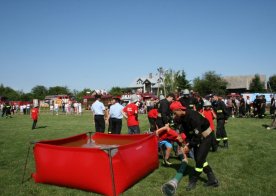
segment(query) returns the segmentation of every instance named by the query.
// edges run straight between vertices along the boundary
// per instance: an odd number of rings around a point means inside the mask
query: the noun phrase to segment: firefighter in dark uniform
[[[217,124],[216,135],[216,139],[219,146],[219,144],[222,139],[224,146],[224,147],[228,148],[228,139],[227,134],[225,128],[225,123],[227,122],[229,115],[227,108],[225,104],[222,100],[221,98],[220,98],[216,95],[214,95],[213,98],[213,102],[212,104],[215,112],[217,116]]]
[[[217,187],[219,184],[211,168],[206,160],[212,142],[213,136],[211,133],[212,132],[209,121],[196,111],[187,109],[178,101],[174,101],[170,106],[170,108],[175,116],[177,122],[181,124],[185,133],[187,137],[187,143],[184,148],[184,149],[187,154],[192,147],[194,150],[195,164],[196,162],[195,168],[189,180],[189,183],[185,190],[189,191],[195,188],[198,179],[201,173],[203,172],[207,174],[208,182],[204,185],[208,186]]]
[[[167,124],[171,123],[172,119],[171,115],[170,106],[171,102],[175,99],[175,95],[173,93],[169,93],[164,99],[160,100],[157,107],[158,107],[158,116],[156,122],[157,127],[160,128],[166,125]]]
[[[12,109],[10,104],[8,102],[5,104],[5,108],[6,118],[10,117],[11,118],[12,118],[11,113],[11,109]]]
[[[182,91],[182,96],[179,100],[180,103],[185,107],[189,109],[196,110],[196,106],[197,102],[196,97],[195,99],[192,95],[191,97],[188,89],[184,89],[183,93]]]

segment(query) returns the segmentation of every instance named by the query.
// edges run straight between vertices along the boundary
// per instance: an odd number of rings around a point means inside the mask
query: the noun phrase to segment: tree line
[[[179,92],[184,89],[193,89],[193,91],[198,92],[202,96],[213,93],[221,95],[225,95],[227,92],[226,88],[227,82],[218,74],[213,71],[209,71],[205,73],[200,77],[197,77],[192,81],[187,80],[185,70],[175,71],[171,69],[164,73],[163,79],[163,86],[159,86],[166,92]],[[42,100],[48,95],[59,95],[64,94],[75,97],[76,101],[82,101],[83,97],[89,92],[93,90],[89,88],[85,88],[81,91],[75,90],[77,89],[71,90],[65,86],[56,86],[48,88],[42,85],[38,85],[32,88],[31,92],[25,93],[22,91],[15,90],[9,87],[5,87],[2,83],[0,86],[0,96],[15,101],[30,101],[33,99],[37,99]],[[249,92],[269,93],[276,92],[276,74],[269,77],[267,84],[267,89],[265,89],[265,84],[260,80],[260,76],[256,73],[255,76],[252,80],[250,84],[250,88]],[[122,95],[122,94],[131,90],[130,88],[112,87],[109,92],[111,95],[118,96]]]

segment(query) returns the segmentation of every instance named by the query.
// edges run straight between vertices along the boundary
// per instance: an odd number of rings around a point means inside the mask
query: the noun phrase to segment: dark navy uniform
[[[214,135],[211,134],[211,130],[209,121],[196,111],[187,109],[185,115],[180,117],[178,121],[182,126],[185,133],[187,137],[187,141],[189,144],[189,149],[194,148],[194,154],[196,165],[194,172],[190,180],[188,185],[187,190],[190,190],[195,187],[197,181],[199,176],[202,172],[206,173],[208,177],[208,185],[213,186],[217,186],[218,182],[213,173],[211,168],[206,160]]]
[[[225,128],[225,121],[228,119],[229,115],[228,111],[225,104],[222,100],[217,100],[213,102],[213,108],[216,113],[217,117],[217,124],[216,135],[216,139],[218,143],[222,140],[224,144],[225,147],[228,147],[228,139],[227,134]]]
[[[158,107],[158,116],[156,122],[156,123],[159,129],[160,128],[164,126],[168,123],[170,123],[172,119],[171,114],[170,107],[170,103],[166,98],[161,100],[160,100],[157,107]]]

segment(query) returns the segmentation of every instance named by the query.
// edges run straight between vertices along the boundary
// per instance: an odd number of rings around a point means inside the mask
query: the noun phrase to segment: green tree
[[[200,77],[196,77],[193,81],[193,87],[194,91],[198,92],[201,96],[204,96],[208,94],[214,93],[220,95],[225,95],[226,91],[227,82],[219,75],[217,74],[213,71],[209,71],[209,72],[204,73],[201,80]]]
[[[15,101],[20,100],[20,94],[16,91],[13,89],[9,87],[5,87],[2,83],[0,86],[0,95],[5,97],[9,100],[11,101]]]
[[[249,87],[250,92],[258,92],[260,93],[265,92],[264,83],[265,82],[261,82],[260,77],[258,74],[255,74],[255,76],[252,80]]]
[[[32,93],[28,93],[20,92],[20,96],[19,100],[22,101],[32,101],[34,98]]]
[[[56,86],[54,87],[50,87],[48,92],[50,96],[51,95],[59,95],[64,94],[68,95],[71,94],[69,89],[67,88],[69,87],[63,86],[65,87],[61,86]]]
[[[82,102],[83,101],[83,97],[87,95],[91,95],[92,91],[92,90],[88,88],[85,88],[81,91],[73,90],[73,94],[78,102]]]
[[[109,92],[111,95],[116,96],[121,96],[123,93],[123,89],[119,87],[112,87]]]
[[[176,72],[171,69],[167,71],[166,71],[164,75],[164,82],[166,93],[173,92],[179,92],[181,89],[190,88],[191,86],[190,82],[186,79],[186,74],[184,70],[180,71],[176,71]]]
[[[164,93],[165,95],[171,92],[174,92],[177,88],[175,80],[175,72],[171,69],[170,69],[164,73],[164,84],[163,88],[165,85],[165,91]]]
[[[31,91],[32,95],[33,93],[33,98],[37,99],[42,100],[44,99],[47,94],[48,96],[48,89],[44,86],[40,85],[36,85],[38,86],[33,87]]]
[[[275,93],[276,91],[276,75],[271,75],[273,76],[269,77],[268,84],[267,85],[269,90]]]
[[[175,81],[177,89],[178,90],[186,89],[190,89],[191,87],[190,80],[189,82],[186,78],[186,74],[184,70],[180,71],[177,71],[175,77]]]

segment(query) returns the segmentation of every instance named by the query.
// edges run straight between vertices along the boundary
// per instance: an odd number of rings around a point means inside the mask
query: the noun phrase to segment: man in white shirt
[[[92,112],[94,116],[95,128],[96,132],[100,132],[104,133],[105,131],[105,121],[104,117],[105,113],[105,108],[104,104],[100,101],[101,99],[101,95],[97,95],[99,94],[95,95],[96,101],[92,104],[91,109]]]
[[[112,134],[121,134],[122,124],[122,120],[123,116],[122,111],[124,107],[120,103],[120,99],[115,97],[112,100],[112,105],[110,106],[108,118],[110,123],[111,131]]]

